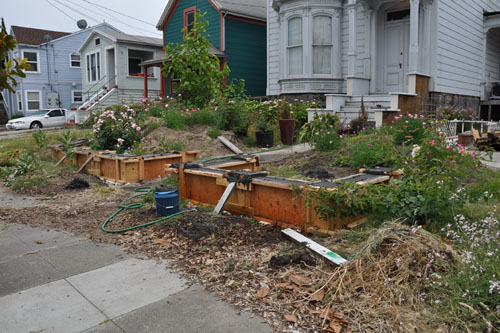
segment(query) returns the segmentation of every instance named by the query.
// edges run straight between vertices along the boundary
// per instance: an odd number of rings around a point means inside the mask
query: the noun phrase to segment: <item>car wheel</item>
[[[30,129],[39,129],[43,127],[41,123],[37,121],[36,121],[32,123],[31,122]]]

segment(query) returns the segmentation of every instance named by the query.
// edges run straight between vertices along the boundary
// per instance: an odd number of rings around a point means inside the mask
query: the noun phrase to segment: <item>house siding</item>
[[[241,79],[245,80],[245,89],[250,96],[262,96],[266,94],[266,26],[253,24],[226,18],[225,23],[226,54],[230,71],[229,80],[236,79]]]
[[[267,53],[268,57],[267,70],[267,75],[268,79],[267,90],[268,95],[280,95],[280,87],[278,82],[280,78],[280,26],[277,13],[271,6],[272,0],[267,1],[268,18],[267,23]]]
[[[484,79],[483,74],[493,62],[489,59],[485,65],[485,51],[486,45],[483,24],[483,10],[490,11],[500,11],[500,3],[496,1],[477,0],[473,1],[449,0],[439,0],[437,8],[437,27],[436,66],[434,91],[442,93],[480,97],[483,93],[482,84]]]
[[[111,47],[115,44],[111,40],[101,35],[94,35],[87,43],[83,49],[81,49],[82,65],[81,76],[82,88],[87,97],[98,91],[109,79],[105,78],[107,66],[105,58],[106,53],[105,51],[107,47]],[[101,63],[100,74],[101,80],[97,82],[87,82],[87,74],[86,70],[87,66],[87,60],[86,55],[98,51],[100,52],[100,65]],[[96,38],[100,38],[100,44],[96,48],[95,41]],[[117,53],[117,58],[119,57],[119,53]],[[120,85],[120,82],[117,84]]]
[[[168,24],[164,30],[164,40],[166,45],[170,43],[174,44],[183,42],[183,32],[181,31],[184,27],[184,9],[196,6],[198,12],[206,13],[205,17],[209,22],[206,28],[209,40],[215,47],[222,49],[221,42],[221,20],[219,12],[206,0],[201,1],[193,0],[185,0],[180,1]]]

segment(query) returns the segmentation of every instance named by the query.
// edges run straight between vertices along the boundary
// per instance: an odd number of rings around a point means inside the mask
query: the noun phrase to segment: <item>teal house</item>
[[[227,63],[231,71],[229,81],[233,79],[244,79],[247,92],[250,96],[266,96],[267,69],[266,56],[266,0],[169,0],[156,27],[163,32],[164,45],[182,43],[183,39],[182,29],[192,27],[195,12],[206,13],[206,18],[209,22],[207,33],[212,46],[210,51],[221,60],[221,64]],[[162,84],[162,95],[169,95],[171,91],[171,83],[167,77]]]

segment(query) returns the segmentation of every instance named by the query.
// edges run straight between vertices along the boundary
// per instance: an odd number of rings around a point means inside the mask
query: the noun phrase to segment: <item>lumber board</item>
[[[67,155],[64,155],[56,164],[56,166],[60,165],[67,157]]]
[[[253,189],[251,182],[248,186],[248,187],[244,184],[237,183],[236,188],[240,190],[247,191],[252,191],[252,187]],[[216,184],[222,186],[227,187],[230,183],[227,179],[220,177],[221,178],[216,178]]]
[[[325,247],[315,242],[292,229],[289,228],[282,230],[282,233],[296,242],[303,245],[314,253],[318,255],[327,260],[327,261],[335,266],[339,266],[347,262],[347,260]]]
[[[228,200],[230,196],[236,185],[236,183],[234,182],[230,182],[227,187],[214,210],[215,213],[218,214],[221,212]]]
[[[243,151],[242,151],[227,139],[224,136],[220,135],[222,136],[218,136],[218,139],[228,148],[236,154],[243,154]]]
[[[89,163],[93,160],[94,156],[91,155],[78,170],[76,173],[79,173],[83,171]]]

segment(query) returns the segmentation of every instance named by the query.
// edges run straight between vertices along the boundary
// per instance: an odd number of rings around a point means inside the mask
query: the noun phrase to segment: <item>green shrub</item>
[[[319,114],[316,112],[312,121],[307,123],[300,129],[299,136],[299,142],[311,142],[315,140],[317,136],[326,131],[327,132],[337,131],[339,124],[338,116],[333,114],[327,113]]]
[[[206,107],[202,108],[198,108],[196,109],[192,108],[191,113],[191,120],[187,123],[191,122],[193,124],[203,125],[208,126],[215,126],[217,123],[217,116],[215,110],[211,107]]]
[[[162,115],[164,111],[164,107],[158,106],[153,105],[148,108],[149,115],[159,118],[163,116]]]
[[[325,130],[321,129],[315,133],[312,144],[317,151],[324,152],[337,150],[341,144],[341,140],[339,134],[334,130]]]
[[[143,119],[146,114],[143,112],[136,112],[134,109],[127,106],[115,106],[94,117],[93,120],[93,136],[90,141],[90,144],[93,149],[102,150],[108,149],[115,150],[120,153],[132,148],[136,142],[140,141],[144,123]]]
[[[214,127],[209,130],[208,130],[207,134],[212,138],[216,138],[220,136],[222,133],[219,129]]]
[[[38,151],[40,151],[44,149],[47,146],[48,142],[47,138],[44,132],[45,131],[38,130],[36,130],[32,132],[32,136],[38,148]]]
[[[429,131],[431,130],[431,126],[423,117],[416,114],[407,114],[405,115],[397,116],[393,122],[391,126],[384,126],[383,129],[387,134],[393,136],[395,141],[395,145],[408,145],[419,144],[426,138],[430,136]]]
[[[376,134],[370,134],[368,135],[360,135],[349,139],[348,148],[348,159],[347,163],[350,167],[356,169],[363,168],[370,168],[378,166],[393,167],[396,162],[395,157],[396,152],[394,145],[394,140],[391,136]]]
[[[257,145],[256,139],[254,137],[248,136],[250,137],[245,137],[243,140],[244,145],[247,147],[256,147]]]
[[[232,130],[235,134],[242,135],[246,135],[250,121],[259,108],[259,103],[256,101],[252,101],[242,98],[236,98],[228,101],[221,99],[217,102],[216,113],[217,111],[217,127],[222,130]]]

